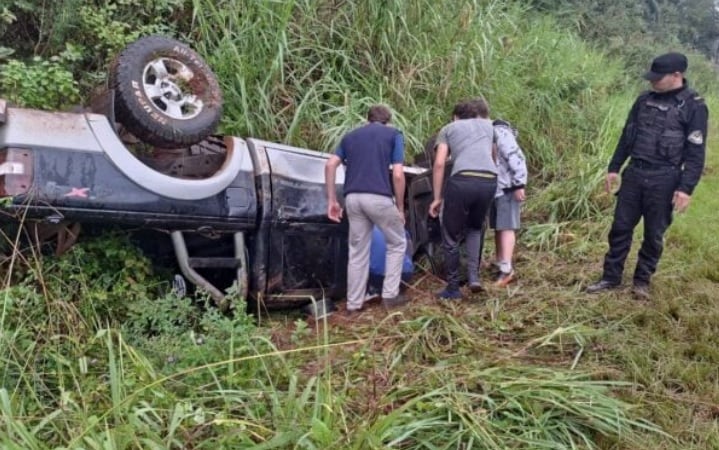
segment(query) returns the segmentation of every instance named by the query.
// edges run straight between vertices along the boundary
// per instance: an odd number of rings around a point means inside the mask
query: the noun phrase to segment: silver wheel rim
[[[180,61],[170,58],[159,58],[149,62],[145,67],[143,73],[143,87],[145,95],[150,99],[153,106],[163,114],[174,119],[187,120],[196,117],[203,109],[203,101],[192,92],[190,88],[194,74],[192,70]]]

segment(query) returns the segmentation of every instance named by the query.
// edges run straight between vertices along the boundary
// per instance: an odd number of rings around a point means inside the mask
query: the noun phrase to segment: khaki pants
[[[345,208],[349,224],[349,248],[347,282],[348,287],[347,296],[347,310],[356,310],[362,307],[365,296],[369,274],[369,260],[370,246],[373,226],[377,225],[385,236],[386,248],[385,276],[382,291],[382,298],[390,298],[398,295],[401,278],[402,267],[406,244],[404,227],[402,218],[392,198],[380,195],[365,193],[354,193],[346,195]]]

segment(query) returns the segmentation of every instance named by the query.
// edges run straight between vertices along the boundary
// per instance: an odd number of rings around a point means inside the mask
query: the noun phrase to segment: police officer
[[[688,87],[684,74],[688,66],[687,57],[680,53],[667,53],[655,58],[644,78],[650,82],[652,89],[641,94],[634,103],[613,156],[609,164],[605,187],[608,193],[618,180],[620,168],[629,157],[629,162],[622,175],[613,222],[609,235],[609,250],[605,256],[602,279],[586,288],[587,293],[596,293],[620,286],[625,261],[631,246],[633,230],[642,217],[644,221],[644,236],[633,278],[633,294],[637,299],[648,300],[650,278],[655,271],[663,249],[663,235],[671,223],[673,211],[682,212],[688,207],[692,193],[700,178],[704,166],[708,111],[704,101],[695,91]]]

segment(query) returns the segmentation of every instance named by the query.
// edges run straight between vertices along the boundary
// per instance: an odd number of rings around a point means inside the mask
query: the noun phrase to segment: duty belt
[[[644,160],[636,159],[630,159],[630,165],[637,168],[649,170],[656,170],[660,169],[673,168],[677,166],[669,164],[661,164],[648,162]]]
[[[459,175],[466,176],[479,177],[484,178],[493,179],[497,177],[497,174],[487,171],[474,171],[464,170],[466,171],[461,171],[456,174]]]

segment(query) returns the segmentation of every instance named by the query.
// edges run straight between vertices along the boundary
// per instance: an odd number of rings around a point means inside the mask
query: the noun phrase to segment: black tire
[[[115,119],[142,141],[157,147],[166,148],[186,147],[195,144],[214,132],[222,114],[222,94],[214,73],[198,54],[177,40],[161,36],[148,36],[129,44],[116,58],[109,70],[109,88],[115,90]]]

